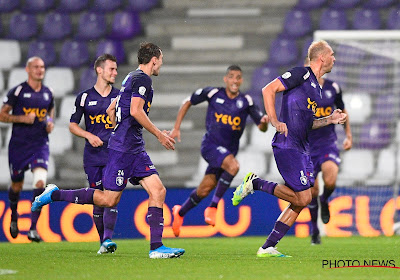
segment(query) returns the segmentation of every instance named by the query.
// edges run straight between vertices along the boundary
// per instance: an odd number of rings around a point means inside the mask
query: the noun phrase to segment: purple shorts
[[[34,149],[25,149],[22,147],[15,147],[10,143],[8,155],[9,155],[9,163],[11,179],[14,182],[20,182],[24,180],[24,175],[25,171],[29,169],[33,170],[37,167],[41,167],[47,170],[48,168],[49,152],[49,148],[48,144]]]
[[[333,147],[332,145],[327,147],[322,151],[315,151],[311,153],[311,159],[313,163],[314,167],[314,174],[316,175],[321,171],[321,167],[324,162],[329,161],[333,161],[338,166],[340,166],[341,160],[339,151],[335,144]]]
[[[304,191],[314,185],[313,166],[310,156],[306,154],[293,149],[287,149],[273,148],[273,151],[277,166],[280,173],[285,181],[285,185],[292,189],[293,191],[298,192]]]
[[[86,172],[88,183],[89,181],[89,186],[96,189],[103,190],[103,184],[102,182],[103,174],[105,170],[105,166],[84,166],[85,174]]]
[[[207,161],[209,165],[206,170],[205,174],[215,174],[218,180],[220,176],[224,170],[221,167],[223,161],[228,155],[233,154],[233,153],[226,148],[208,141],[203,141],[201,148],[201,154],[203,158]]]
[[[137,154],[124,153],[110,149],[108,162],[104,172],[103,183],[104,189],[114,191],[122,191],[126,186],[128,178],[132,184],[139,184],[140,180],[153,174],[158,174],[156,169],[150,158],[146,152],[142,152]]]

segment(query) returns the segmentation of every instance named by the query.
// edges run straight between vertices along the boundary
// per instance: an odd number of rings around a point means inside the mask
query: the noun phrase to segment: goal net
[[[329,43],[335,53],[336,61],[331,73],[327,74],[326,78],[336,81],[341,87],[343,91],[343,99],[349,115],[353,137],[353,148],[349,151],[343,151],[342,145],[345,135],[342,126],[337,126],[338,145],[341,150],[342,161],[338,178],[336,191],[332,195],[330,206],[331,211],[336,212],[336,219],[328,224],[325,229],[327,235],[341,235],[358,234],[366,236],[373,236],[381,234],[393,235],[393,223],[397,221],[397,211],[400,207],[399,188],[399,178],[400,166],[399,162],[400,114],[400,32],[396,31],[317,31],[313,34],[315,40],[323,39]]]

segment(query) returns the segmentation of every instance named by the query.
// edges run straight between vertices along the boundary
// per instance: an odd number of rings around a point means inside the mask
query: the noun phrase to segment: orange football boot
[[[179,237],[180,231],[180,229],[183,223],[184,217],[181,217],[179,214],[180,208],[181,210],[181,205],[175,205],[172,209],[173,219],[172,228],[175,236],[178,237]]]
[[[204,212],[204,216],[205,220],[206,223],[212,226],[215,226],[216,220],[216,216],[217,208],[213,207],[207,207]]]

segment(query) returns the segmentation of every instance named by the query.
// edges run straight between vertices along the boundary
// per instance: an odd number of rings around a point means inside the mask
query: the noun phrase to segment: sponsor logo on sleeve
[[[196,95],[200,95],[203,89],[201,88],[200,88],[196,90],[194,94]]]
[[[283,79],[287,79],[291,77],[291,73],[289,72],[285,72],[282,76]]]

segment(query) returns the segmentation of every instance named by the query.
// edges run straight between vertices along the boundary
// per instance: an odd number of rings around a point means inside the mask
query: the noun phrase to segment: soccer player
[[[326,73],[330,72],[334,64],[334,52],[327,42],[323,41],[312,42],[307,53],[310,60],[310,67],[296,67],[285,73],[268,84],[262,89],[265,108],[271,123],[277,130],[272,142],[274,156],[280,173],[285,181],[285,184],[280,184],[261,179],[251,172],[246,175],[241,185],[236,188],[232,200],[233,205],[237,205],[249,194],[256,190],[260,190],[271,194],[290,203],[278,218],[273,229],[265,243],[258,249],[257,257],[283,257],[287,256],[277,251],[275,246],[283,237],[294,223],[303,208],[309,204],[312,198],[311,187],[314,183],[312,162],[309,153],[309,146],[308,137],[311,130],[326,126],[330,124],[343,124],[346,120],[346,115],[340,109],[336,109],[331,115],[318,119],[314,117],[321,98],[321,89],[317,80]],[[283,91],[282,106],[279,121],[277,118],[275,108],[275,93]]]
[[[86,139],[83,161],[86,175],[91,188],[104,190],[102,178],[108,158],[108,143],[112,129],[112,123],[107,115],[106,110],[110,104],[119,95],[119,89],[112,86],[115,82],[117,74],[117,62],[115,57],[109,54],[103,54],[97,58],[94,64],[94,70],[97,76],[97,81],[93,87],[78,94],[70,121],[69,130],[75,135]],[[106,208],[93,205],[93,219],[99,235],[101,245],[98,254],[109,253],[113,253],[118,246],[111,240],[118,214],[117,206]],[[83,115],[85,120],[85,129],[81,128],[79,124]]]
[[[150,228],[150,258],[175,258],[185,253],[185,249],[165,247],[162,242],[162,235],[164,226],[163,211],[163,205],[165,198],[166,190],[159,177],[156,169],[145,150],[142,132],[143,127],[155,136],[167,150],[174,150],[175,140],[169,136],[167,131],[160,131],[151,121],[148,116],[153,98],[152,75],[158,76],[163,62],[163,54],[161,49],[153,43],[142,43],[138,52],[138,69],[129,73],[123,81],[119,96],[112,102],[107,111],[111,121],[115,126],[109,140],[109,156],[103,179],[104,191],[92,188],[87,188],[72,190],[59,190],[56,185],[50,184],[42,194],[36,198],[32,206],[32,211],[36,211],[45,205],[55,201],[66,201],[79,204],[92,204],[102,207],[113,207],[117,205],[128,180],[135,184],[139,183],[149,193],[149,205],[147,218]]]
[[[46,184],[49,154],[48,134],[53,130],[54,126],[53,120],[54,114],[54,100],[52,91],[42,83],[45,75],[45,65],[43,61],[40,57],[35,56],[27,60],[25,69],[28,75],[28,79],[10,90],[5,98],[0,113],[0,122],[13,123],[12,134],[9,144],[9,164],[11,176],[11,186],[9,190],[9,197],[11,212],[11,216],[10,233],[13,239],[19,235],[17,206],[24,181],[25,170],[31,169],[33,176],[33,199],[42,193]],[[37,242],[42,241],[36,229],[37,222],[40,215],[40,211],[31,213],[31,226],[27,235],[29,240]]]
[[[313,194],[313,198],[311,202],[308,206],[311,214],[311,244],[315,245],[321,243],[320,234],[317,222],[318,214],[318,197],[319,192],[318,175],[321,171],[324,184],[324,189],[323,194],[319,197],[321,205],[321,217],[324,224],[329,223],[330,215],[328,204],[328,199],[334,190],[341,160],[339,151],[336,144],[337,138],[335,131],[334,125],[330,125],[325,127],[311,131],[309,135],[310,149],[311,158],[314,168],[315,183],[312,189]],[[318,102],[318,106],[315,117],[325,117],[331,114],[334,108],[340,108],[343,113],[347,114],[342,97],[342,90],[336,82],[321,77],[317,80],[322,88],[322,99]],[[346,136],[343,143],[344,150],[349,150],[352,146],[352,135],[348,116],[344,125]],[[305,61],[305,66],[309,66],[309,60],[307,57]]]
[[[189,210],[193,208],[216,187],[215,193],[209,206],[204,210],[205,223],[215,226],[217,204],[229,187],[234,177],[239,172],[239,163],[235,157],[238,151],[240,138],[245,128],[247,117],[250,115],[260,130],[265,132],[267,129],[268,119],[254,103],[250,96],[240,93],[239,89],[243,81],[242,72],[241,68],[236,65],[230,65],[227,69],[224,79],[226,87],[211,87],[201,88],[195,91],[191,96],[184,100],[177,116],[176,122],[170,136],[181,141],[180,134],[180,126],[184,117],[191,106],[206,101],[209,103],[206,119],[206,132],[202,140],[201,151],[202,157],[207,161],[209,165],[201,182],[197,189],[193,190],[188,199],[184,202],[182,206],[176,204],[173,208],[173,224],[172,226],[175,236],[179,236],[184,217]]]

